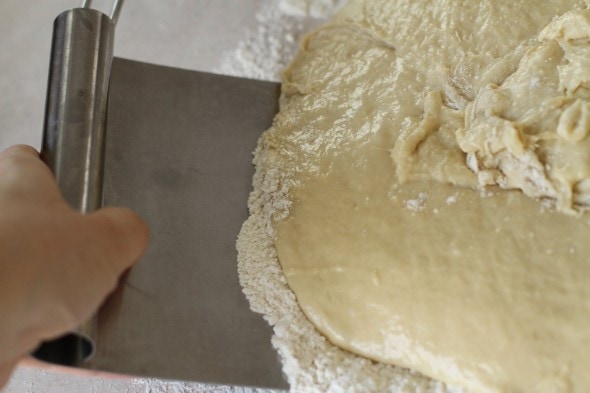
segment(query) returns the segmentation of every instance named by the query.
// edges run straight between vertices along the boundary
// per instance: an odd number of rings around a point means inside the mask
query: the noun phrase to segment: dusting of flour
[[[325,18],[331,15],[338,8],[345,3],[345,0],[279,0],[279,8],[285,13],[297,16],[309,16],[317,18]]]
[[[329,343],[310,323],[299,308],[295,296],[288,286],[278,261],[274,243],[274,222],[287,217],[290,206],[288,192],[291,185],[288,167],[281,167],[281,163],[273,162],[272,154],[260,144],[255,153],[256,173],[253,180],[254,189],[249,198],[250,217],[244,224],[237,241],[239,277],[245,294],[253,310],[263,315],[265,319],[274,329],[272,343],[279,353],[283,364],[283,369],[293,392],[392,392],[441,393],[462,391],[432,380],[412,371],[375,362],[347,352]],[[281,71],[290,61],[297,49],[297,43],[303,34],[320,23],[317,17],[327,17],[341,4],[342,0],[270,0],[264,2],[257,16],[259,24],[232,53],[226,55],[218,71],[227,74],[269,80],[279,80]]]
[[[238,46],[236,50],[226,53],[216,71],[222,74],[263,80],[280,81],[282,71],[296,54],[299,41],[305,33],[320,25],[326,18],[334,13],[347,0],[263,0],[256,15],[257,25]]]
[[[264,0],[261,5],[256,15],[257,24],[256,28],[249,32],[235,50],[226,53],[216,71],[222,74],[263,80],[280,81],[282,71],[294,56],[297,50],[299,41],[303,34],[318,25],[321,21],[307,15],[302,17],[301,13],[305,14],[304,9],[295,7],[290,12],[286,12],[280,7],[276,0]],[[294,0],[284,0],[283,2],[297,2]]]

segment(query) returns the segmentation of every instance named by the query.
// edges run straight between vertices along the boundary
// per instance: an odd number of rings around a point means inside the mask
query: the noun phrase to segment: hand
[[[74,210],[64,201],[49,169],[39,158],[37,151],[31,147],[22,145],[0,152],[0,388],[6,383],[11,371],[19,358],[35,349],[41,341],[57,337],[81,324],[91,316],[109,293],[114,290],[121,274],[140,258],[147,246],[148,229],[141,219],[129,209],[108,207],[86,216]]]

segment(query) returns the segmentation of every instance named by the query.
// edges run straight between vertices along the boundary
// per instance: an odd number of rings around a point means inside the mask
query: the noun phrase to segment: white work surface
[[[189,69],[208,71],[216,69],[224,53],[235,49],[246,33],[255,26],[255,13],[264,0],[126,0],[120,17],[116,37],[115,54],[120,57]],[[53,19],[64,10],[79,6],[79,0],[59,0],[43,1],[21,0],[2,0],[0,6],[0,150],[20,142],[40,148]],[[100,392],[182,392],[243,391],[239,388],[222,387],[104,376],[75,375],[71,372],[58,371],[22,365],[14,375],[4,393],[45,392],[57,393]],[[100,9],[109,9],[111,0],[95,0],[95,5]]]

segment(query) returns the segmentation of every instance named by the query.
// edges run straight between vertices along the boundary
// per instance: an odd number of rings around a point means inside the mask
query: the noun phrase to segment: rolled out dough
[[[306,317],[335,345],[380,362],[411,368],[431,377],[478,392],[584,392],[590,384],[590,285],[590,217],[586,211],[590,200],[590,17],[586,1],[465,0],[352,0],[327,25],[307,37],[291,66],[285,71],[280,113],[261,139],[256,154],[257,173],[251,206],[262,206],[268,234],[272,235],[285,277]]]

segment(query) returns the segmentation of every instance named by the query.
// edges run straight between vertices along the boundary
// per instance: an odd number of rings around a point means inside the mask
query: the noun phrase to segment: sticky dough
[[[272,128],[263,135],[257,155],[258,171],[282,171],[290,205],[288,217],[273,217],[278,257],[289,285],[307,317],[332,343],[372,359],[414,369],[428,376],[479,392],[583,392],[590,384],[590,285],[590,216],[585,211],[590,201],[590,14],[584,1],[444,0],[353,0],[327,25],[308,36],[292,65],[285,71],[281,109]]]

